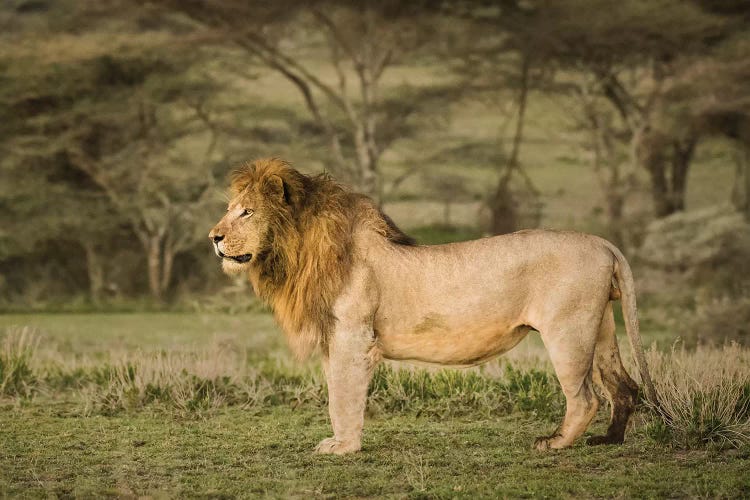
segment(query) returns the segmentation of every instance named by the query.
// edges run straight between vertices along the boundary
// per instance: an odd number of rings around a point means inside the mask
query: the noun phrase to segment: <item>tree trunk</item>
[[[750,146],[743,146],[736,156],[736,166],[735,179],[732,194],[732,202],[736,209],[742,213],[747,221],[750,222]]]
[[[646,149],[641,159],[642,163],[650,175],[651,193],[653,199],[655,215],[659,218],[664,217],[673,213],[670,202],[671,198],[668,184],[666,168],[666,160],[663,149],[660,145],[653,143],[645,146]]]
[[[515,200],[509,186],[510,176],[504,176],[499,184],[492,200],[491,208],[492,216],[490,230],[492,234],[503,234],[510,233],[518,229],[518,217]]]
[[[163,300],[162,273],[162,264],[161,239],[157,236],[152,236],[148,239],[148,243],[146,248],[147,256],[148,279],[149,285],[149,290],[153,298],[160,302]]]
[[[606,158],[608,175],[604,182],[607,214],[607,220],[609,236],[616,245],[621,248],[625,246],[624,215],[624,210],[627,193],[627,187],[621,171],[622,165],[618,159],[615,150],[615,144],[611,136],[602,142],[601,146],[606,152]],[[613,133],[609,130],[601,133]]]
[[[623,226],[624,197],[621,189],[617,186],[613,186],[607,194],[607,211],[609,231],[613,243],[621,248],[625,245],[625,240]]]
[[[171,233],[169,230],[163,243],[162,254],[162,266],[160,280],[162,294],[166,293],[171,282],[172,272],[175,254],[175,243]]]
[[[376,138],[376,130],[377,126],[374,105],[377,98],[377,80],[373,77],[370,58],[372,54],[370,50],[365,50],[366,55],[364,65],[358,72],[359,77],[362,106],[360,113],[352,113],[352,119],[355,123],[355,144],[358,163],[361,188],[362,192],[379,202],[380,191],[379,186],[379,174],[378,167],[379,153]]]
[[[685,209],[685,200],[687,184],[687,175],[697,141],[696,137],[691,137],[684,141],[674,140],[667,142],[663,136],[654,135],[642,144],[644,150],[642,156],[642,162],[650,174],[652,196],[654,201],[655,216],[662,218]],[[666,154],[671,148],[671,155]]]
[[[165,249],[163,255],[163,262],[161,278],[161,284],[162,296],[168,290],[171,282],[173,262],[175,257],[174,252]]]
[[[100,302],[105,281],[103,264],[102,260],[96,251],[94,244],[89,242],[82,243],[86,256],[87,269],[89,284],[90,295],[93,302],[96,303]]]
[[[685,142],[675,141],[673,147],[671,185],[671,207],[673,212],[685,210],[685,201],[687,182],[687,173],[695,150],[696,142],[694,138],[690,138]]]
[[[492,234],[503,234],[512,232],[518,229],[518,215],[514,198],[510,188],[510,182],[514,172],[519,166],[520,146],[522,141],[529,82],[530,60],[524,56],[522,61],[521,68],[519,98],[519,105],[516,126],[511,153],[500,178],[493,197],[490,202],[491,218],[490,230]]]
[[[444,224],[447,228],[451,226],[451,202],[450,198],[445,200],[444,209]]]
[[[359,162],[359,191],[364,194],[379,202],[379,186],[378,179],[379,175],[378,170],[377,159],[371,157],[367,151],[360,155],[358,150]]]

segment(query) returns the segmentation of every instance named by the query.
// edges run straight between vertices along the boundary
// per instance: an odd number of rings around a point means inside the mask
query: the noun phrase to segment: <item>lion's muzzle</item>
[[[239,263],[246,263],[253,259],[251,253],[234,256],[228,255],[225,254],[220,247],[220,240],[218,243],[215,239],[213,243],[215,254],[220,258],[225,259],[232,260]]]

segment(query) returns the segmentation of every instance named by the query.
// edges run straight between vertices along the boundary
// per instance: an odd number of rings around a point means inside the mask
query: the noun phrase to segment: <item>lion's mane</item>
[[[336,320],[332,311],[334,301],[348,277],[353,258],[354,232],[359,227],[373,231],[395,245],[413,245],[413,240],[400,231],[390,219],[382,213],[370,198],[350,191],[326,174],[308,176],[297,171],[284,161],[275,158],[256,161],[242,166],[232,174],[230,191],[234,197],[251,185],[265,186],[270,178],[277,175],[283,182],[283,196],[264,195],[264,201],[273,214],[261,252],[255,258],[257,277],[254,281],[257,294],[272,307],[277,320],[286,334],[290,347],[301,359],[319,347],[326,348],[326,339]]]

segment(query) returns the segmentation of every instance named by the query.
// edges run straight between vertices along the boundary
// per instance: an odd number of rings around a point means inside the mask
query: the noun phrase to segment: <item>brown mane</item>
[[[391,219],[384,215],[370,198],[352,192],[325,174],[310,176],[298,172],[285,162],[276,158],[259,160],[243,166],[232,174],[230,189],[234,197],[250,186],[266,186],[276,175],[283,183],[283,196],[264,196],[266,202],[274,214],[263,246],[264,250],[257,255],[254,269],[250,274],[256,293],[271,306],[278,321],[285,332],[291,348],[299,357],[304,358],[319,346],[325,348],[327,334],[331,332],[336,320],[332,312],[333,303],[348,276],[353,256],[353,235],[356,228],[363,227],[381,235],[394,244],[412,245],[414,241],[398,229]]]

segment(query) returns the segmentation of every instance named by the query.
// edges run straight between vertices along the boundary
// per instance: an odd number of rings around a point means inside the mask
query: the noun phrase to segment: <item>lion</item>
[[[340,454],[360,451],[368,386],[375,367],[383,358],[464,367],[478,365],[513,348],[532,330],[540,333],[566,399],[564,420],[552,434],[537,439],[534,446],[540,450],[569,447],[587,429],[600,404],[593,387],[599,387],[611,406],[610,424],[605,435],[589,437],[589,444],[622,443],[628,420],[635,407],[639,387],[623,367],[616,338],[612,302],[620,298],[627,332],[648,400],[657,401],[640,339],[632,270],[621,252],[611,243],[596,236],[574,232],[530,230],[458,243],[429,246],[417,245],[388,218],[370,198],[353,192],[326,175],[307,176],[280,159],[264,159],[243,165],[232,175],[227,213],[208,234],[227,274],[246,274],[257,295],[269,304],[293,351],[300,359],[319,351],[327,382],[333,436],[319,443],[316,452]]]

